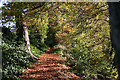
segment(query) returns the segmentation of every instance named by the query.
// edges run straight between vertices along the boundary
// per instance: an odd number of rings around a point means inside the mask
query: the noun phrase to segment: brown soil
[[[42,54],[39,61],[36,63],[32,64],[33,66],[34,67],[29,67],[29,69],[26,69],[26,75],[22,75],[21,78],[21,80],[82,80],[81,78],[76,75],[70,72],[68,72],[68,69],[71,69],[66,65],[64,63],[65,59],[64,59],[60,57],[56,54],[51,54],[45,53],[47,54]]]

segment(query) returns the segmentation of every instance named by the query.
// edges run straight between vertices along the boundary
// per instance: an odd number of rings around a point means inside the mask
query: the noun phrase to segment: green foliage
[[[21,75],[24,70],[24,68],[27,68],[31,63],[35,61],[35,60],[32,59],[27,50],[28,49],[26,49],[24,44],[17,46],[16,47],[15,42],[13,43],[9,43],[10,41],[6,39],[5,38],[2,42],[2,62],[3,60],[2,64],[2,68],[3,66],[2,71],[3,71],[2,74],[2,80],[11,80],[17,78]]]
[[[41,37],[41,42],[44,43],[44,39],[47,38],[48,26],[48,13],[46,12],[41,12],[41,14],[45,14],[40,16],[39,17],[35,26],[33,27],[35,27],[34,30],[35,28],[34,32],[36,32],[32,34],[38,35],[42,36]],[[37,34],[35,34],[35,33],[36,33]]]
[[[4,20],[9,19],[13,19],[13,15],[17,16],[22,14],[20,13],[24,12],[22,8],[29,8],[28,14],[24,17],[24,21],[25,19],[27,23],[27,26],[29,26],[29,33],[32,51],[36,56],[38,56],[42,53],[49,47],[54,47],[56,52],[58,52],[61,56],[66,57],[68,62],[70,62],[73,69],[72,71],[83,78],[87,80],[98,79],[114,80],[117,79],[118,74],[116,68],[112,65],[112,61],[114,56],[114,51],[111,57],[109,54],[112,49],[111,45],[110,36],[110,29],[108,15],[108,7],[107,3],[103,2],[99,3],[91,3],[87,2],[83,3],[59,3],[55,2],[57,3],[45,3],[45,5],[42,3],[20,3],[19,7],[17,3],[11,3],[7,5],[3,8]],[[9,40],[7,40],[9,37],[8,35],[7,39],[3,41],[4,45],[3,43],[4,51],[3,49],[4,54],[10,54],[4,56],[6,60],[9,59],[5,64],[6,69],[4,68],[4,77],[9,76],[6,65],[7,64],[11,65],[10,64],[11,61],[13,61],[12,66],[14,62],[13,58],[20,60],[21,60],[21,57],[27,53],[23,45],[18,47],[14,45],[13,44],[16,41],[12,41],[11,45]],[[12,16],[8,13],[11,12],[16,11],[17,10]],[[17,58],[20,54],[21,56],[19,59],[14,57],[17,56]],[[24,61],[23,64],[26,62],[25,66],[27,62],[28,61]],[[10,67],[11,71],[15,71],[11,68]],[[18,22],[19,18],[15,20]],[[11,17],[5,17],[6,15]],[[10,41],[12,39],[10,36]],[[25,60],[25,59],[22,58],[22,60]],[[21,69],[19,68],[18,72]],[[57,36],[57,40],[56,42],[56,38]],[[21,52],[21,48],[23,49]]]
[[[41,35],[34,35],[34,34],[30,33],[30,43],[31,43],[31,49],[32,49],[32,51],[34,51],[33,49],[36,49],[36,48],[38,49],[41,50],[40,52],[42,51],[44,53],[48,49],[48,46],[47,47],[45,43],[42,43],[41,38],[43,37]],[[39,52],[39,51],[38,52]]]
[[[36,20],[36,24],[34,26],[30,26],[29,28],[29,32],[30,36],[29,34],[30,38],[30,41],[32,45],[36,47],[42,51],[43,51],[43,54],[48,48],[48,47],[45,43],[45,39],[47,38],[48,28],[48,13],[46,12],[42,12],[40,13],[45,15],[40,15],[37,21]]]
[[[40,50],[36,47],[31,44],[30,47],[32,52],[35,56],[40,57],[41,54],[44,53],[44,52]]]
[[[108,15],[108,7],[106,3],[89,3],[85,2],[87,3],[75,3],[77,4],[71,3],[62,3],[59,5],[59,9],[57,9],[55,10],[55,14],[58,14],[58,26],[56,27],[57,33],[60,39],[59,42],[62,45],[59,45],[55,46],[55,49],[59,49],[59,54],[67,58],[67,61],[70,62],[73,69],[72,71],[83,78],[87,80],[90,79],[90,80],[99,79],[115,80],[116,79],[118,75],[116,69],[117,68],[114,68],[112,60],[113,60],[114,55],[113,51],[111,57],[109,53],[111,52],[111,50],[112,50],[110,36],[110,29]]]
[[[77,73],[76,74],[81,76],[86,79],[91,79],[91,80],[95,78],[96,77],[103,77],[101,78],[96,78],[99,79],[104,79],[102,78],[109,79],[115,79],[113,75],[113,74],[110,73],[112,72],[116,69],[113,68],[112,62],[112,58],[109,56],[108,51],[101,51],[101,53],[97,53],[97,50],[90,50],[89,48],[85,48],[87,47],[82,43],[72,43],[71,47],[70,45],[69,47],[69,51],[68,49],[63,51],[64,52],[66,52],[65,56],[66,56],[68,60],[71,64],[73,68],[73,72]],[[93,51],[95,52],[92,52]]]
[[[31,57],[28,52],[24,42],[22,41],[17,42],[16,40],[17,36],[15,33],[16,32],[11,32],[9,28],[4,28],[6,27],[2,28],[2,33],[3,35],[1,47],[2,47],[2,68],[3,66],[2,71],[2,80],[11,80],[19,78],[20,75],[22,75],[22,73],[26,67],[27,69],[28,65],[29,67],[31,63],[35,62],[36,61],[32,58]],[[18,46],[18,43],[22,43],[20,44]]]

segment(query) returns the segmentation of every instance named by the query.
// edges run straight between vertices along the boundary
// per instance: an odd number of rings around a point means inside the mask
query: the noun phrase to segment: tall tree
[[[26,46],[29,52],[29,53],[33,58],[38,59],[37,57],[32,54],[30,47],[30,43],[28,31],[28,26],[27,28],[26,22],[27,21],[23,20],[23,25],[24,33],[24,37],[26,42]],[[24,17],[24,14],[22,14],[22,17]]]
[[[39,12],[44,3],[23,3],[19,2],[21,3],[15,2],[11,2],[13,3],[4,4],[6,5],[2,8],[3,20],[5,24],[7,21],[14,21],[14,17],[15,17],[17,32],[18,37],[17,39],[19,42],[22,38],[24,36],[26,43],[27,48],[29,52],[32,57],[38,59],[37,57],[33,55],[30,49],[30,43],[28,33],[28,26],[34,25],[35,23],[35,21],[34,21],[37,17],[39,14],[37,13],[38,14],[34,14],[32,13]],[[24,35],[23,33],[24,31]],[[31,23],[32,22],[34,23]]]

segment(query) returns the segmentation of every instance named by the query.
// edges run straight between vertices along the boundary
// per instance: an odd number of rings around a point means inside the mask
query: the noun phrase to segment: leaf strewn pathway
[[[38,62],[33,64],[35,66],[33,67],[29,67],[31,68],[27,69],[28,73],[27,71],[26,75],[22,75],[21,78],[21,80],[83,80],[81,79],[77,76],[74,74],[70,72],[68,72],[68,69],[71,69],[66,65],[64,65],[64,59],[60,57],[56,54],[51,54],[45,53],[47,54],[42,54],[39,61]]]

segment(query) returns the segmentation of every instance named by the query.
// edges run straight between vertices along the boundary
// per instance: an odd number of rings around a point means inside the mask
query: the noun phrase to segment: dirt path
[[[79,77],[72,73],[67,71],[69,69],[70,69],[68,66],[64,65],[63,60],[64,62],[64,59],[55,54],[49,54],[45,53],[47,54],[42,54],[39,61],[38,62],[33,64],[35,66],[30,68],[26,71],[28,71],[26,75],[22,75],[21,78],[21,80],[83,80],[79,78]]]

